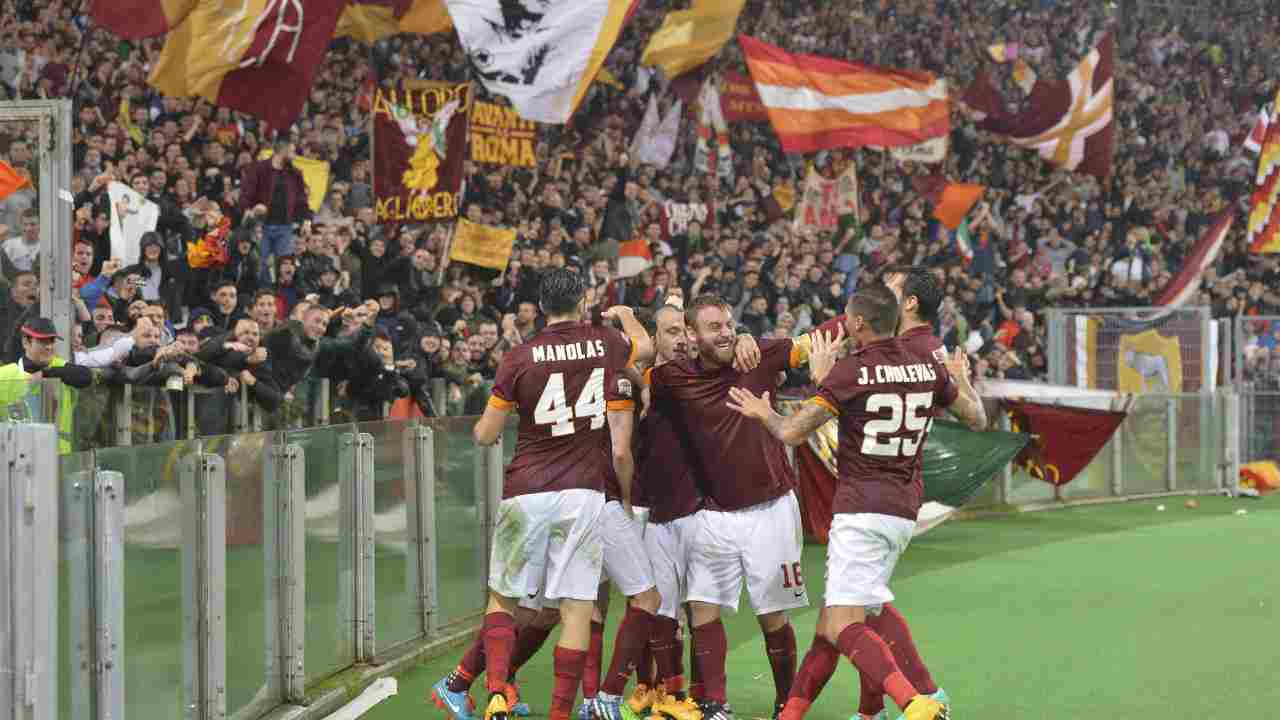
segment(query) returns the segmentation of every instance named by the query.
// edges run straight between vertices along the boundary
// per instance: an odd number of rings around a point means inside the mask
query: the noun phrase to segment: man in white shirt
[[[21,234],[9,238],[3,242],[3,250],[9,261],[17,271],[33,271],[35,263],[39,257],[40,247],[40,220],[38,210],[31,208],[21,214],[22,223]]]

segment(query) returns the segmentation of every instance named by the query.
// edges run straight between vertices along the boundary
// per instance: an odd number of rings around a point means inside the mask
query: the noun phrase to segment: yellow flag
[[[669,12],[661,26],[653,35],[641,58],[642,65],[659,67],[668,78],[673,78],[701,66],[715,56],[733,36],[738,18],[746,0],[695,0],[690,10]]]
[[[334,36],[348,36],[366,43],[372,43],[395,34],[410,33],[426,35],[449,31],[452,27],[452,21],[442,0],[416,0],[406,13],[398,20],[393,13],[393,8],[381,5],[364,4],[348,6],[340,17]]]
[[[596,77],[596,82],[598,82],[621,91],[625,91],[625,87],[609,69],[602,67]]]
[[[312,212],[319,211],[328,189],[330,178],[330,164],[326,161],[316,160],[295,155],[292,165],[302,173],[307,188],[308,198],[308,205]],[[269,159],[274,152],[268,148],[259,152],[258,159]]]
[[[465,219],[458,219],[449,257],[451,261],[463,262],[500,271],[505,270],[509,261],[516,236],[515,230],[495,227],[470,222]]]

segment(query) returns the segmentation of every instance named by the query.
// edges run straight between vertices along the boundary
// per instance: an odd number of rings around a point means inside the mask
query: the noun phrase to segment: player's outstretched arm
[[[655,354],[655,348],[653,342],[645,328],[637,319],[632,308],[620,305],[609,308],[602,313],[602,318],[618,320],[622,327],[622,331],[629,337],[634,347],[633,353],[634,365],[647,366],[652,364]]]
[[[784,417],[774,411],[767,392],[758,397],[749,391],[742,388],[733,387],[729,391],[730,399],[726,404],[732,409],[747,417],[761,420],[774,436],[789,446],[796,446],[804,443],[809,435],[833,417],[832,413],[825,408],[815,403],[806,403],[793,415]]]
[[[611,441],[613,466],[619,483],[623,506],[627,513],[631,514],[632,487],[635,469],[635,465],[632,450],[632,442],[634,427],[634,411],[629,410],[611,410],[607,412],[607,418]]]
[[[487,446],[495,444],[501,437],[510,410],[498,407],[491,403],[486,406],[483,414],[476,424],[473,429],[473,436],[477,444]]]
[[[969,365],[967,356],[962,347],[957,347],[947,359],[946,364],[947,369],[959,392],[955,402],[948,408],[958,419],[972,430],[981,431],[986,430],[988,422],[982,400],[969,380]]]

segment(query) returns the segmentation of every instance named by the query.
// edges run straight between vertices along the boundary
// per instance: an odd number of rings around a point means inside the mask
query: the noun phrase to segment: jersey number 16
[[[590,430],[599,430],[605,423],[606,404],[604,394],[604,368],[593,368],[577,400],[571,408],[567,405],[564,376],[561,372],[551,373],[534,410],[534,422],[538,425],[552,425],[551,434],[557,437],[575,433],[574,418],[591,418]]]
[[[871,413],[880,413],[886,410],[891,414],[888,418],[871,420],[864,424],[864,438],[861,448],[862,454],[871,456],[912,457],[918,453],[923,433],[927,433],[932,424],[931,409],[933,405],[933,392],[901,394],[882,393],[874,394],[866,400],[866,412]],[[913,437],[898,436],[904,430],[913,433]]]

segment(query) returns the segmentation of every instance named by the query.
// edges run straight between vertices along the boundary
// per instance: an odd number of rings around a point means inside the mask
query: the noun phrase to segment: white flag
[[[136,264],[139,260],[141,236],[145,233],[155,230],[161,210],[157,204],[148,200],[128,186],[119,182],[111,182],[108,186],[108,193],[111,206],[111,220],[110,231],[111,257],[120,260],[126,265]]]
[[[447,9],[474,70],[489,91],[507,97],[522,118],[540,122],[562,124],[569,119],[603,65],[605,58],[615,43],[630,5],[627,0],[445,0]]]
[[[660,121],[657,96],[651,94],[646,111],[641,123],[634,136],[628,151],[632,157],[636,158],[642,163],[646,162],[644,155],[652,141],[652,137],[656,134]]]

